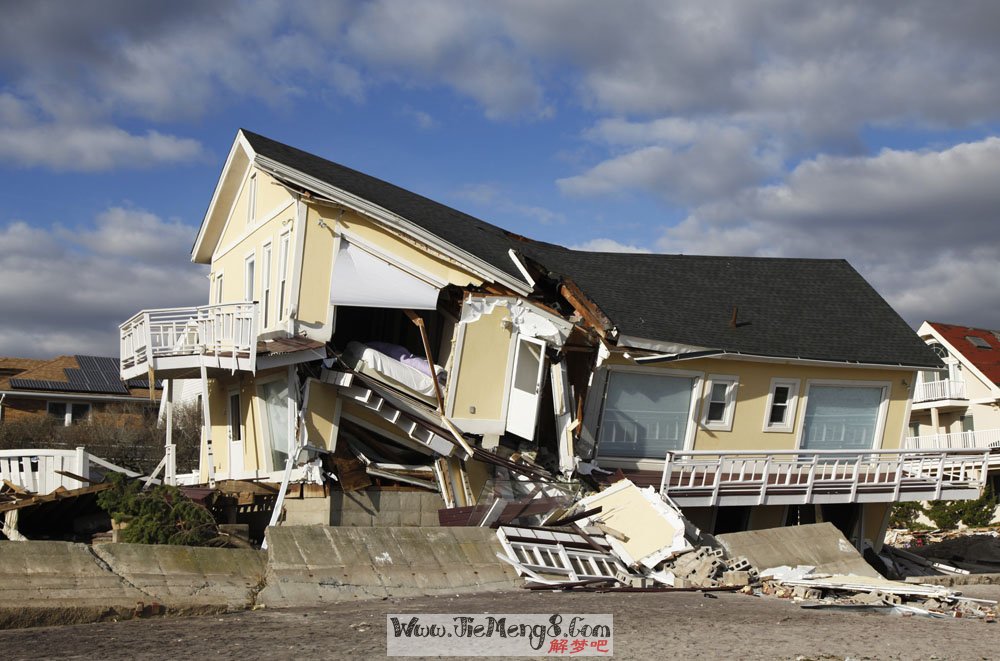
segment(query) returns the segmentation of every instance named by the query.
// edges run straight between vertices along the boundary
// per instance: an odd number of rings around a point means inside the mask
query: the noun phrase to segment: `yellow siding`
[[[485,314],[476,322],[464,324],[465,332],[460,355],[456,355],[455,362],[458,367],[452,396],[454,401],[453,418],[471,420],[499,420],[504,418],[503,406],[504,392],[508,366],[508,355],[512,331],[510,327],[505,327],[502,322],[510,317],[508,309],[503,306],[496,306],[491,313]]]
[[[908,384],[913,383],[916,372],[856,367],[833,367],[716,359],[707,358],[663,365],[662,369],[672,369],[699,372],[705,375],[731,375],[739,378],[732,431],[711,430],[698,425],[693,450],[752,450],[756,449],[787,450],[796,449],[798,433],[805,410],[803,397],[809,380],[831,380],[885,382],[890,383],[889,403],[881,448],[898,450],[906,419],[906,404],[909,392]],[[799,380],[799,396],[792,432],[763,431],[767,403],[771,382],[774,378]],[[613,364],[633,364],[616,354],[608,361]],[[701,421],[703,401],[699,401],[696,410],[696,420]]]
[[[271,259],[270,278],[271,298],[268,330],[281,328],[281,312],[278,308],[278,294],[280,250],[281,235],[289,232],[290,242],[286,278],[290,287],[290,281],[294,251],[293,219],[295,215],[294,197],[285,189],[275,183],[271,177],[262,172],[258,172],[258,206],[257,225],[251,229],[246,224],[246,188],[241,192],[232,217],[213,256],[210,299],[214,304],[215,278],[221,271],[223,275],[223,303],[241,302],[245,300],[245,260],[252,252],[255,256],[255,281],[253,287],[253,299],[262,302],[264,287],[263,281],[264,271],[263,249],[266,244],[271,244]],[[283,211],[267,222],[262,222],[271,211],[289,204]]]
[[[337,389],[331,385],[312,379],[309,384],[309,397],[305,420],[306,429],[310,446],[311,445],[332,450],[331,441],[334,437],[337,424]]]
[[[305,238],[302,261],[302,277],[298,301],[296,318],[303,324],[321,326],[327,323],[330,310],[330,280],[334,246],[335,212],[310,207],[307,211],[307,220],[305,224]],[[320,226],[319,219],[323,219],[324,226]]]

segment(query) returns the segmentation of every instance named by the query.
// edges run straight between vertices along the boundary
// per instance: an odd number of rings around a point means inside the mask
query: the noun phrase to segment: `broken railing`
[[[907,437],[904,441],[904,449],[913,450],[985,449],[1000,448],[1000,429],[989,429],[917,436]]]
[[[92,476],[92,467],[101,472],[120,472],[133,477],[139,474],[106,461],[87,452],[82,446],[74,449],[24,449],[0,450],[0,479],[37,494],[48,494],[60,487],[74,490],[88,485]]]
[[[195,307],[143,310],[120,326],[120,347],[121,369],[123,376],[140,374],[148,367],[155,367],[155,358],[195,355],[212,355],[218,357],[248,358],[251,371],[255,362],[257,336],[256,303],[246,302]]]
[[[985,450],[922,451],[910,450],[790,450],[745,452],[707,451],[669,452],[665,461],[660,486],[661,494],[669,496],[682,505],[694,506],[880,502],[907,500],[966,499],[977,497],[985,484],[990,452]]]

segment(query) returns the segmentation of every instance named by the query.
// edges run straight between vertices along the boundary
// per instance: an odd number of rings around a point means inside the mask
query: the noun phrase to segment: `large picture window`
[[[600,456],[609,457],[650,458],[662,459],[668,450],[683,450],[691,415],[691,405],[695,378],[615,371],[610,373],[598,440]]]
[[[803,426],[801,447],[805,449],[829,450],[840,449],[864,450],[873,448],[876,442],[885,394],[885,387],[824,385],[813,385],[809,387]]]

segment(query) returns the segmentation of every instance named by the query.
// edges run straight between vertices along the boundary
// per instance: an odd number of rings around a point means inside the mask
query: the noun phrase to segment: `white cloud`
[[[57,170],[97,171],[121,167],[147,167],[166,164],[188,163],[205,157],[203,148],[197,140],[166,135],[152,129],[144,134],[133,134],[119,128],[107,125],[87,126],[39,123],[33,125],[0,127],[0,157],[20,166],[31,167],[42,166]]]
[[[649,249],[629,244],[624,244],[609,238],[596,238],[577,245],[570,246],[572,249],[585,251],[598,252],[633,253],[651,253]]]
[[[926,318],[1000,327],[1000,278],[996,274],[996,264],[1000,262],[1000,242],[994,232],[1000,212],[1000,191],[994,174],[1000,170],[1000,138],[990,138],[935,151],[884,150],[872,157],[817,157],[799,164],[780,184],[760,187],[717,202],[696,207],[682,223],[666,230],[656,247],[666,252],[845,258],[858,268],[911,324]]]
[[[0,309],[14,312],[0,316],[0,355],[39,356],[73,353],[118,354],[118,325],[143,308],[195,305],[205,302],[208,290],[204,267],[189,262],[190,237],[194,230],[137,209],[111,208],[98,217],[94,226],[71,228],[41,229],[16,220],[0,227],[0,305]],[[181,241],[182,228],[188,240]]]

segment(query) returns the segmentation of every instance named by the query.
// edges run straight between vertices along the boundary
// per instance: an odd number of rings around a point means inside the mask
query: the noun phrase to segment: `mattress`
[[[342,358],[352,369],[389,383],[391,385],[413,393],[432,403],[436,403],[434,382],[431,377],[415,367],[403,363],[385,354],[353,340],[347,346]],[[444,370],[436,366],[439,372]]]

